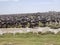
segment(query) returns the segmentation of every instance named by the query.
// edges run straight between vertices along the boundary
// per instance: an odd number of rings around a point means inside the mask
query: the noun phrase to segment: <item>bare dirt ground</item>
[[[7,33],[15,33],[13,34],[18,33],[23,33],[34,32],[32,33],[36,32],[35,33],[41,32],[44,33],[48,31],[54,32],[55,34],[59,32],[60,31],[60,27],[59,29],[51,29],[48,27],[36,27],[34,28],[0,28],[0,34]]]

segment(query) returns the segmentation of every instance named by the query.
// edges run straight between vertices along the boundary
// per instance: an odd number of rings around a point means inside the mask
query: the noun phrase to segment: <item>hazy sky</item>
[[[52,11],[60,11],[60,0],[0,0],[0,14],[7,14],[11,13],[9,14],[14,13],[28,13],[35,12],[39,12]]]

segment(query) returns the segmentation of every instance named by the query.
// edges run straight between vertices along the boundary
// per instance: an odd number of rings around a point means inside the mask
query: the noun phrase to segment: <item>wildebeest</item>
[[[42,13],[35,13],[27,14],[23,14],[19,15],[21,14],[17,14],[13,15],[14,14],[10,15],[2,15],[4,16],[0,15],[0,28],[6,27],[7,29],[10,25],[10,27],[19,27],[17,26],[22,25],[20,26],[24,28],[28,26],[26,25],[30,25],[28,27],[32,28],[30,27],[34,28],[32,27],[38,27],[39,26],[39,22],[41,22],[45,28],[47,22],[49,26],[50,22],[55,23],[57,22],[59,25],[60,19],[60,15],[59,13],[57,17],[57,14],[53,15],[55,13],[51,12],[53,13],[49,12],[45,13],[46,12]],[[22,15],[23,15],[23,16],[22,17]]]

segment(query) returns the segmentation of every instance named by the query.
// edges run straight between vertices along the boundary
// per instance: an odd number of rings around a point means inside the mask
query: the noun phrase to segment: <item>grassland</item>
[[[24,34],[20,34],[18,33],[14,35],[12,34],[6,34],[0,35],[0,45],[60,45],[60,34],[55,34],[57,35],[51,34],[43,34],[45,35],[39,34],[40,35],[30,33]]]

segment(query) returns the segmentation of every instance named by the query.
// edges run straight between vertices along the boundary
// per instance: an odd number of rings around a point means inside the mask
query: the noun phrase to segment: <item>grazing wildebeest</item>
[[[37,27],[39,24],[39,20],[37,18],[33,19],[35,18],[31,19],[30,20],[29,22],[30,26],[28,27],[32,28]]]
[[[21,18],[20,22],[23,28],[25,28],[26,27],[28,23],[27,18],[23,17],[25,18]]]
[[[40,22],[44,25],[42,26],[45,27],[47,22],[46,18],[41,18]]]

